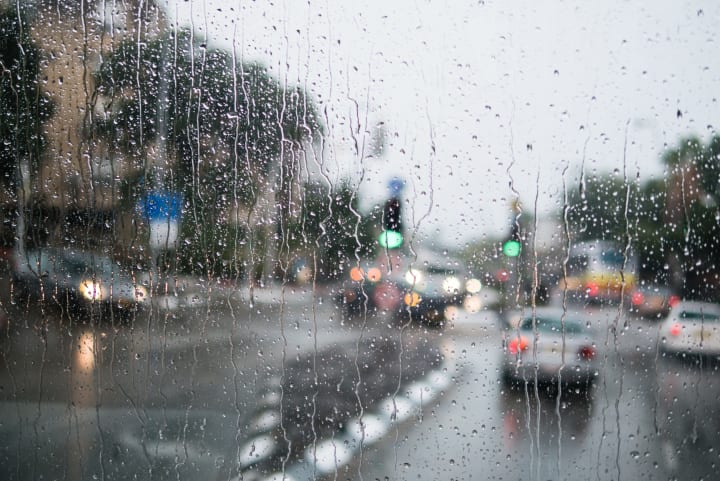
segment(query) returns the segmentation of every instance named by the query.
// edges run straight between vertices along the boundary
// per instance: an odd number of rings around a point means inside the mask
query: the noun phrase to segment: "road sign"
[[[179,224],[182,208],[182,196],[176,193],[159,191],[147,193],[141,207],[143,213],[149,222],[150,232],[149,240],[150,248],[154,251],[158,251],[163,249],[174,248],[179,232]]]
[[[182,195],[176,193],[159,191],[155,191],[147,194],[142,204],[142,209],[144,214],[150,221],[157,220],[179,220],[181,214],[182,204]]]
[[[404,181],[399,178],[395,177],[389,181],[388,186],[389,189],[392,195],[397,195],[404,189],[405,183]]]

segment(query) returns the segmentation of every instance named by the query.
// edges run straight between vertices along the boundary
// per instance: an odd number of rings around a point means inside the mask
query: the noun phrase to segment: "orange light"
[[[675,336],[679,336],[681,334],[682,330],[682,326],[678,323],[675,323],[671,326],[670,331],[671,335]]]
[[[516,337],[512,339],[508,345],[508,348],[511,354],[516,354],[520,351],[524,351],[528,349],[529,345],[528,341],[525,337],[519,336],[521,337]]]
[[[375,267],[373,267],[368,270],[367,277],[370,282],[376,282],[380,281],[382,277],[382,273],[380,269]]]
[[[356,282],[360,282],[364,277],[364,273],[361,267],[355,266],[350,271],[350,279]]]
[[[419,294],[415,292],[405,293],[404,300],[405,304],[411,307],[415,307],[419,304],[421,299],[420,298]]]

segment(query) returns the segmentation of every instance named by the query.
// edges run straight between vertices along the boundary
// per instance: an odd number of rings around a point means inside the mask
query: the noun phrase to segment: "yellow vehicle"
[[[559,288],[567,291],[569,298],[591,302],[618,302],[631,293],[637,284],[637,261],[635,256],[628,250],[614,242],[598,240],[578,243],[571,246],[567,266],[567,276],[560,279]]]

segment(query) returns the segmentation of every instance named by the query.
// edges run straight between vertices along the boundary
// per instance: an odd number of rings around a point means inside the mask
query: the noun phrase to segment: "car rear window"
[[[720,319],[719,315],[704,312],[684,311],[680,313],[680,318],[688,320],[716,321]]]
[[[538,332],[550,332],[563,333],[563,329],[566,334],[578,334],[584,330],[583,324],[575,320],[566,320],[562,321],[556,318],[542,317],[537,317],[535,327]],[[532,316],[523,320],[520,327],[521,330],[532,330],[534,329]]]

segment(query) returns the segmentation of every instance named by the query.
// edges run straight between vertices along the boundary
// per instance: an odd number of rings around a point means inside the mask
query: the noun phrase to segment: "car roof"
[[[720,305],[713,303],[698,301],[680,301],[676,306],[672,308],[674,312],[684,311],[697,312],[707,312],[709,313],[720,314]]]
[[[676,310],[692,310],[696,311],[703,310],[711,310],[720,311],[720,305],[715,303],[706,302],[700,301],[681,301],[673,308]]]

